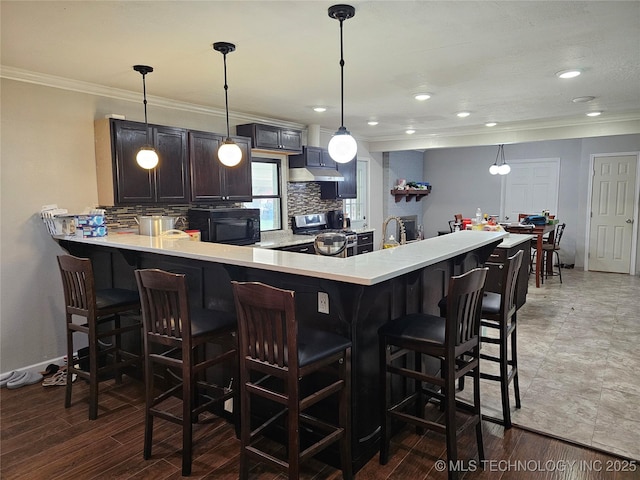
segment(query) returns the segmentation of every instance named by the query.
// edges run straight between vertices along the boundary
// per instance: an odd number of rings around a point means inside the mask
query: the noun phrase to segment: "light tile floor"
[[[530,277],[527,303],[518,311],[518,358],[522,409],[515,409],[512,385],[510,389],[512,419],[513,423],[628,457],[640,460],[640,277],[569,269],[563,269],[563,284],[557,277],[549,278],[541,288],[535,288],[534,277]],[[482,379],[481,390],[483,414],[502,419],[499,383]],[[482,361],[481,371],[497,371],[490,362]],[[468,397],[472,393],[471,382],[467,381],[461,396]]]

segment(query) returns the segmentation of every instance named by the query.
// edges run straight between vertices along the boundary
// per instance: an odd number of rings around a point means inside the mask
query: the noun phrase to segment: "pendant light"
[[[504,175],[510,173],[511,167],[507,164],[505,160],[504,149],[504,145],[502,144],[498,146],[498,150],[494,164],[490,165],[489,171],[491,175],[497,175],[495,174]],[[500,158],[501,163],[497,163]]]
[[[242,151],[240,148],[230,137],[229,117],[227,76],[226,59],[226,54],[233,52],[236,48],[234,44],[226,42],[217,42],[213,44],[213,49],[223,54],[224,72],[225,107],[226,111],[227,138],[220,146],[217,153],[219,161],[224,165],[230,167],[238,165],[242,159]]]
[[[153,72],[153,68],[145,65],[134,65],[133,69],[138,72],[141,73],[143,81],[143,96],[146,137],[146,144],[142,147],[141,147],[136,156],[136,160],[140,167],[147,169],[152,169],[156,167],[159,161],[159,158],[157,153],[150,143],[149,138],[149,129],[147,117],[146,83],[145,78],[146,74]]]
[[[328,151],[331,158],[338,163],[346,163],[355,158],[357,151],[357,143],[348,130],[344,127],[344,75],[343,71],[344,67],[343,50],[343,24],[344,20],[351,18],[355,15],[355,7],[348,5],[335,5],[328,8],[328,13],[329,17],[339,20],[340,24],[340,56],[341,78],[341,125],[329,142],[328,147]]]

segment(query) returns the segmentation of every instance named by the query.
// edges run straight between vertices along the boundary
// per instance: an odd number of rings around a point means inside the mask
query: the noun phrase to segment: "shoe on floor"
[[[0,388],[5,387],[9,381],[12,381],[16,379],[21,376],[23,372],[13,371],[12,372],[8,372],[1,375],[0,376]]]
[[[40,373],[28,372],[23,372],[16,378],[7,382],[7,389],[14,389],[19,388],[23,386],[30,385],[37,383],[41,381],[43,377]]]

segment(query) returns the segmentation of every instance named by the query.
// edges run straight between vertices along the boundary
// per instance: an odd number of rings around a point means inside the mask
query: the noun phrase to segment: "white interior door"
[[[517,223],[519,213],[541,214],[546,209],[557,216],[560,159],[555,159],[539,159],[510,161],[511,171],[506,177],[503,183],[503,197],[501,217]]]
[[[589,233],[589,248],[588,269],[597,271],[623,273],[631,273],[631,256],[635,214],[634,201],[636,186],[637,155],[607,155],[593,157],[594,168],[592,183],[591,213]]]

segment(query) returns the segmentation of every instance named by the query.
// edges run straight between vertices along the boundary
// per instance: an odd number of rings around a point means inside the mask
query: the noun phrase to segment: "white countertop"
[[[498,248],[505,248],[507,249],[518,245],[528,240],[534,239],[536,236],[525,234],[520,234],[508,233],[507,236],[503,240],[498,246]]]
[[[255,244],[256,247],[273,249],[278,248],[297,245],[307,243],[313,243],[315,237],[312,235],[301,235],[293,234],[291,230],[285,230],[287,231],[262,232],[261,241]],[[353,229],[357,234],[373,232],[376,229],[368,228],[361,229]]]
[[[430,265],[485,245],[507,236],[506,232],[463,231],[443,236],[435,237],[389,249],[379,250],[365,254],[345,258],[303,254],[249,246],[237,246],[162,237],[153,237],[130,234],[112,234],[104,237],[88,238],[58,236],[54,238],[85,244],[160,254],[210,262],[248,267],[332,280],[361,285],[372,285]]]

